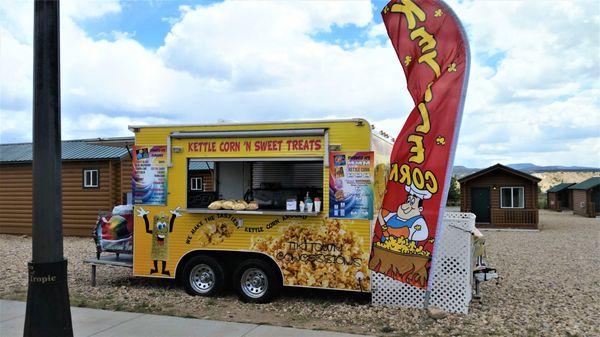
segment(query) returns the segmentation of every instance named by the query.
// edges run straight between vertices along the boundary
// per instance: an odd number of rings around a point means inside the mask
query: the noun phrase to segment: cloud
[[[597,146],[585,147],[577,144],[593,144],[600,135],[600,106],[597,98],[599,93],[600,63],[597,56],[600,52],[599,8],[595,2],[541,2],[465,1],[451,4],[466,27],[472,50],[472,69],[457,159],[468,166],[483,166],[503,160],[514,162],[527,158],[536,159],[538,164],[600,165]],[[574,153],[565,149],[578,149]]]
[[[13,110],[0,108],[0,142],[4,143],[20,141],[30,141],[32,136],[32,122],[31,113],[23,110]]]
[[[109,14],[119,13],[122,9],[118,0],[87,1],[71,0],[61,1],[61,15],[77,20],[82,19],[99,18]]]
[[[87,113],[74,116],[67,116],[62,120],[63,124],[63,139],[81,139],[97,137],[117,137],[129,134],[128,125],[142,125],[163,124],[171,122],[167,119],[158,117],[127,117],[129,116],[116,117],[100,113]],[[103,130],[102,134],[95,133],[99,130]]]
[[[380,23],[372,26],[371,27],[368,32],[369,37],[373,38],[376,37],[382,37],[380,36],[386,37],[387,35],[387,31],[385,27],[384,23]]]
[[[20,110],[28,109],[31,105],[33,76],[32,75],[33,62],[31,57],[32,47],[20,41],[6,29],[0,27],[0,105],[1,109]]]
[[[228,1],[208,5],[180,6],[178,16],[160,19],[172,25],[159,49],[147,48],[135,39],[142,33],[122,35],[123,27],[112,27],[103,34],[89,35],[82,27],[85,20],[102,20],[109,15],[123,15],[124,8],[116,1],[63,1],[61,15],[63,137],[102,137],[128,134],[127,123],[211,123],[220,119],[247,121],[365,117],[394,137],[398,133],[413,104],[405,88],[404,74],[386,34],[385,27],[374,20],[372,3],[365,1],[254,2]],[[534,161],[538,164],[598,165],[600,119],[599,96],[599,10],[594,2],[533,2],[453,1],[451,5],[465,24],[472,48],[472,68],[456,162],[473,168],[500,162]],[[22,125],[30,124],[32,73],[32,3],[0,1],[0,112],[2,141],[30,140],[30,131],[22,132]],[[363,32],[347,46],[321,37],[335,34],[337,28],[349,26]]]

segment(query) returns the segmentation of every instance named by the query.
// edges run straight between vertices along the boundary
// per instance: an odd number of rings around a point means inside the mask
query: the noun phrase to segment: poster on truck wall
[[[373,215],[373,188],[374,166],[374,152],[330,152],[329,189],[329,218],[358,219],[372,219]]]
[[[134,204],[157,205],[165,205],[167,193],[167,169],[166,146],[134,146],[132,182],[132,188]]]

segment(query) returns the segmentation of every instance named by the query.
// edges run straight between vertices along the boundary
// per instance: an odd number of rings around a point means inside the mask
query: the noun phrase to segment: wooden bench
[[[106,255],[99,258],[95,258],[85,259],[82,263],[91,265],[91,282],[92,286],[96,286],[96,267],[99,265],[103,265],[119,267],[123,267],[133,269],[133,256],[130,254],[112,254],[110,255]]]

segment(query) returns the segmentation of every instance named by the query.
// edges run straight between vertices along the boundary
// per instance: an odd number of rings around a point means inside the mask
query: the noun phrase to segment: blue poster
[[[132,188],[134,204],[155,205],[165,205],[167,192],[167,175],[166,146],[134,146],[133,151],[133,161]]]
[[[334,218],[357,219],[367,219],[369,220],[373,218],[373,202],[374,152],[330,152],[329,189],[329,217]]]

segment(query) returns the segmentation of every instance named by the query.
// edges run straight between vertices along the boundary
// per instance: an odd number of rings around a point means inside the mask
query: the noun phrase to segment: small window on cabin
[[[201,177],[192,177],[194,178],[190,178],[190,190],[195,191],[204,191],[203,180],[203,178]]]
[[[501,187],[501,208],[524,208],[524,187]]]
[[[187,174],[188,178],[187,205],[188,208],[206,208],[209,204],[217,199],[217,181],[216,166],[214,161],[207,161],[195,159],[191,159],[188,163],[188,167]]]
[[[95,169],[85,169],[83,173],[83,179],[84,179],[83,183],[83,187],[86,188],[97,188],[99,185],[99,170]]]

